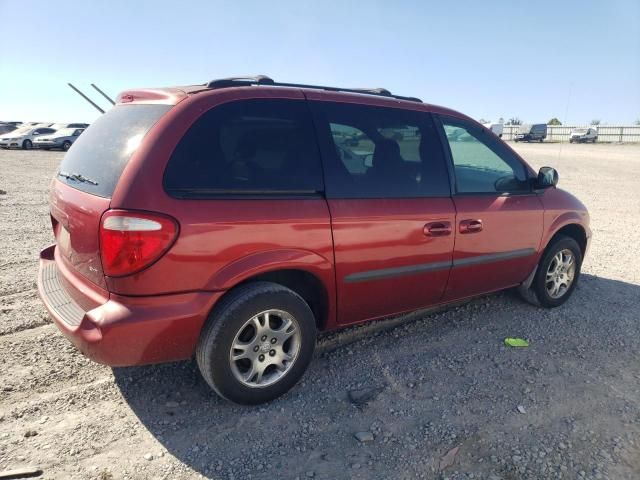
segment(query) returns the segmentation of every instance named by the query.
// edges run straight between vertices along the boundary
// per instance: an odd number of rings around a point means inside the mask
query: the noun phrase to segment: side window
[[[312,102],[326,167],[326,193],[329,198],[408,198],[450,195],[449,181],[443,156],[430,115],[423,113],[388,108],[325,102]]]
[[[494,193],[525,192],[530,190],[526,172],[524,165],[497,142],[480,129],[469,123],[447,117],[441,117],[444,130],[450,149],[454,168],[457,193]]]
[[[164,187],[171,195],[204,198],[217,195],[298,195],[315,194],[323,190],[321,166],[310,114],[305,101],[265,99],[257,99],[226,103],[205,112],[190,128],[178,144],[171,157],[164,174]]]

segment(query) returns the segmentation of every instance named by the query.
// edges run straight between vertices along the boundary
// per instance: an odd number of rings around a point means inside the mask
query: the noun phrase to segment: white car
[[[0,136],[0,148],[14,148],[31,149],[36,138],[40,136],[55,133],[54,129],[47,127],[38,127],[29,126],[22,128],[20,128],[8,134]]]
[[[499,123],[484,123],[486,124],[482,124],[493,133],[500,138],[502,138],[503,132],[503,124]]]
[[[57,148],[67,151],[84,130],[84,128],[67,128],[56,131],[50,135],[44,135],[40,136],[34,140],[33,145],[35,148],[47,150]]]
[[[590,142],[595,143],[598,138],[598,134],[596,128],[577,128],[572,130],[569,139],[570,143],[583,143]]]

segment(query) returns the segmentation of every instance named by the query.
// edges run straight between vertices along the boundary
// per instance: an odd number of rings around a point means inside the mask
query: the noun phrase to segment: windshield
[[[519,127],[518,133],[528,133],[531,131],[532,125],[528,124],[524,124]]]
[[[575,128],[574,133],[582,134],[586,134],[588,130],[584,128],[580,129],[576,129]]]
[[[34,129],[31,127],[22,127],[7,133],[9,133],[11,135],[25,134],[29,132]]]
[[[126,165],[149,130],[171,106],[167,105],[144,105],[135,104],[116,106],[100,117],[80,135],[62,161],[57,179],[81,191],[108,198],[112,195],[118,180]]]

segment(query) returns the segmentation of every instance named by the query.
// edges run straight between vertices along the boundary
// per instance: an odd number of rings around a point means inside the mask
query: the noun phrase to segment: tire
[[[539,143],[543,143],[543,138],[540,138],[539,141]]]
[[[597,137],[594,137],[593,141],[592,139],[592,143],[596,143],[597,141]]]
[[[28,140],[24,140],[22,144],[22,149],[24,150],[28,150],[32,149],[33,145],[31,141],[27,139]]]
[[[65,141],[62,145],[62,150],[64,151],[68,151],[72,144],[71,142],[67,141]]]
[[[316,326],[314,316],[308,304],[295,292],[279,284],[268,282],[253,282],[230,291],[212,311],[201,333],[196,349],[196,359],[201,373],[208,385],[222,397],[235,403],[253,405],[270,401],[289,391],[303,375],[312,358],[316,341]],[[285,320],[284,314],[288,315],[296,328],[285,341],[279,342],[291,327],[283,327]],[[270,319],[260,326],[261,332],[254,325],[265,320],[265,316],[259,314],[270,311]],[[273,363],[287,354],[293,356],[293,360],[280,360],[281,370]],[[232,345],[247,344],[247,349],[232,349]],[[253,358],[231,359],[232,353]],[[269,324],[280,320],[282,324],[273,329]],[[265,376],[259,373],[261,368]]]
[[[582,261],[582,252],[577,242],[572,238],[561,235],[554,239],[551,244],[547,247],[538,265],[537,271],[529,291],[533,295],[535,302],[542,307],[553,308],[560,306],[568,300],[572,294],[579,280]],[[552,296],[548,290],[547,276],[552,263],[556,262],[556,256],[561,252],[569,251],[573,256],[573,263],[574,267],[572,279],[568,287],[560,291],[558,296]],[[533,300],[524,296],[525,300]]]

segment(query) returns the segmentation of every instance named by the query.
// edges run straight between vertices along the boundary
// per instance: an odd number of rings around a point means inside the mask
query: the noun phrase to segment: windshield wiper
[[[60,171],[59,170],[58,175],[59,176],[84,183],[87,183],[98,186],[98,182],[95,181],[78,173],[71,173]]]

